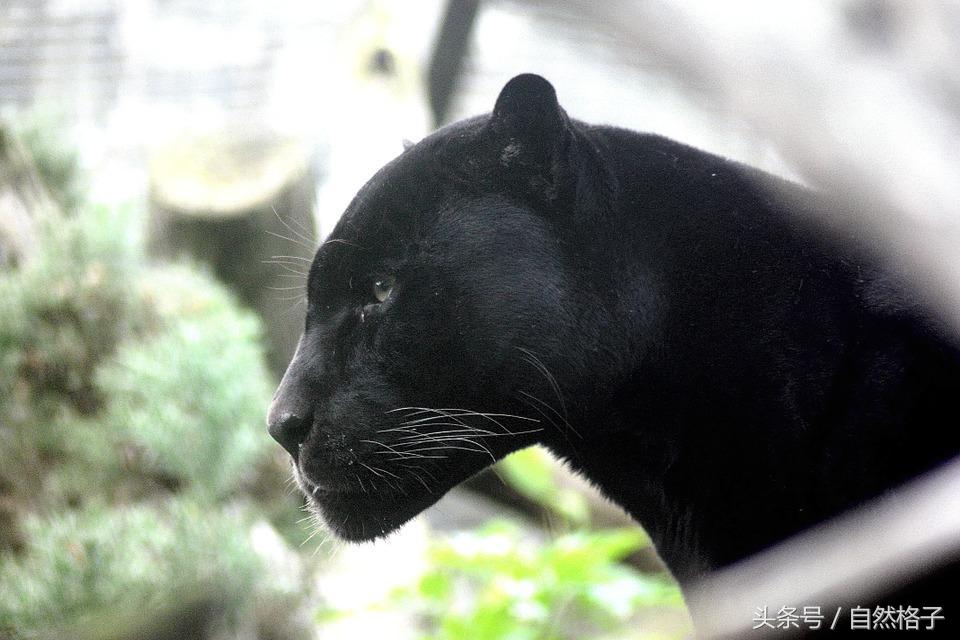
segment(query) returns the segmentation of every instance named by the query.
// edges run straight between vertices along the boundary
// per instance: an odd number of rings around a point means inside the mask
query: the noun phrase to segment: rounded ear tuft
[[[558,103],[555,90],[549,81],[536,74],[526,73],[512,78],[501,91],[494,107],[492,122],[495,129],[506,132],[524,132],[531,134],[557,130],[562,123],[563,113]]]

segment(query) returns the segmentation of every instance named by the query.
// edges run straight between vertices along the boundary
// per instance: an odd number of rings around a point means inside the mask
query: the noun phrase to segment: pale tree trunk
[[[0,269],[17,265],[29,259],[36,249],[36,218],[41,212],[54,210],[54,205],[42,184],[30,156],[10,129],[0,121]]]

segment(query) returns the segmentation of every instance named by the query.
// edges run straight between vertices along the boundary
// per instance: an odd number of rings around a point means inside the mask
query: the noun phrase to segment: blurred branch
[[[8,126],[0,121],[0,267],[17,264],[27,259],[35,251],[36,239],[35,219],[37,215],[52,209],[53,204],[37,173],[32,158]]]
[[[470,36],[480,0],[448,0],[446,9],[431,57],[428,78],[429,101],[435,126],[439,126],[445,123],[451,101],[455,93],[463,64],[470,42]]]
[[[867,603],[871,597],[912,582],[931,569],[960,558],[960,512],[957,508],[957,498],[960,494],[960,461],[960,457],[942,468],[860,508],[804,533],[774,548],[712,575],[694,587],[687,595],[687,601],[702,637],[744,637],[751,634],[750,613],[763,604],[806,603]]]

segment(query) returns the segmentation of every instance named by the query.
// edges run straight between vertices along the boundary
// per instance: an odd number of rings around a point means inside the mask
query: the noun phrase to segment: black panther
[[[438,500],[446,491],[512,451],[537,443],[547,446],[641,523],[682,585],[887,491],[960,453],[960,352],[951,335],[867,245],[820,224],[832,205],[827,195],[660,136],[579,122],[566,116],[549,81],[527,73],[506,83],[491,113],[446,126],[405,151],[373,176],[352,202],[309,268],[305,330],[268,414],[269,432],[292,456],[297,480],[313,508],[342,539],[360,541],[385,536]]]

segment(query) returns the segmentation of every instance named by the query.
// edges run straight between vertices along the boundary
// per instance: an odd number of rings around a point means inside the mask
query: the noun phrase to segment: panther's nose
[[[271,411],[268,420],[268,432],[284,449],[288,451],[295,461],[298,459],[299,447],[306,439],[310,431],[311,421],[308,417],[300,416],[290,412],[277,412]]]
[[[311,429],[314,413],[311,401],[311,394],[305,382],[305,363],[310,359],[304,356],[304,337],[301,336],[295,353],[275,393],[267,414],[267,425],[269,434],[297,461],[301,443],[306,441]]]

